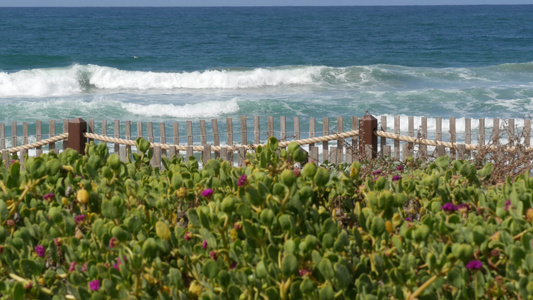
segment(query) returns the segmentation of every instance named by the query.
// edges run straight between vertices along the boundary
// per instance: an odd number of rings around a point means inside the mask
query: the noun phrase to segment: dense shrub
[[[491,163],[479,170],[471,163],[440,158],[422,168],[393,163],[387,170],[375,170],[363,177],[364,163],[318,166],[309,162],[299,170],[294,164],[305,160],[305,154],[295,143],[277,153],[277,141],[272,137],[268,144],[249,156],[245,168],[233,167],[221,160],[211,160],[200,169],[197,160],[164,159],[165,170],[150,167],[149,143],[141,138],[136,141],[141,154],[133,153],[133,162],[123,163],[116,154],[108,155],[106,144],[88,147],[86,157],[69,149],[58,156],[52,153],[27,159],[24,171],[17,161],[0,173],[0,293],[3,299],[54,298],[101,299],[105,298],[182,299],[379,299],[387,298],[456,299],[493,298],[504,299],[529,298],[533,297],[532,206],[532,182],[527,173],[497,186],[485,185],[492,172]]]

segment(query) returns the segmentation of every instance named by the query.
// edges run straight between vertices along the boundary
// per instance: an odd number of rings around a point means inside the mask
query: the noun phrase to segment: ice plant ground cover
[[[246,167],[232,167],[226,162],[211,159],[200,171],[197,160],[164,159],[164,170],[152,168],[149,163],[151,154],[147,140],[137,139],[137,148],[142,151],[126,164],[115,155],[108,156],[106,144],[88,146],[86,157],[70,149],[57,156],[53,153],[27,159],[24,171],[18,162],[0,172],[0,293],[2,299],[118,299],[382,299],[386,298],[405,299],[527,299],[533,297],[533,197],[533,182],[526,173],[496,185],[491,184],[492,163],[478,169],[469,162],[442,157],[424,165],[391,163],[379,165],[374,162],[319,166],[308,162],[301,170],[294,167],[305,158],[298,145],[293,144],[277,153],[278,142],[272,137],[266,146],[249,155]]]

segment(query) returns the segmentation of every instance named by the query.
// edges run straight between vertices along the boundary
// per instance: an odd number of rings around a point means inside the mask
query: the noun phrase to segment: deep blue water
[[[514,6],[401,6],[379,7],[266,7],[244,8],[0,8],[0,122],[58,119],[77,117],[101,119],[160,121],[219,118],[259,115],[312,117],[363,115],[367,109],[374,115],[400,115],[433,117],[521,118],[533,109],[533,5]]]

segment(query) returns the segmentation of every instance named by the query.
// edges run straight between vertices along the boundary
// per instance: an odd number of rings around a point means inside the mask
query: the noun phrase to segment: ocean
[[[348,123],[351,116],[363,116],[366,111],[377,117],[400,115],[403,124],[407,122],[407,116],[427,117],[430,130],[435,127],[435,117],[457,117],[459,131],[465,118],[472,118],[474,129],[478,118],[486,118],[489,126],[492,118],[524,120],[533,108],[533,5],[505,5],[501,6],[365,6],[343,7],[238,7],[194,8],[0,8],[0,123],[5,123],[9,133],[10,121],[28,122],[74,118],[163,122],[170,128],[173,121],[220,119],[233,118],[237,123],[240,116],[260,116],[264,122],[267,116],[286,116],[288,123],[297,115],[303,124],[312,116],[320,124],[323,117],[343,116]]]

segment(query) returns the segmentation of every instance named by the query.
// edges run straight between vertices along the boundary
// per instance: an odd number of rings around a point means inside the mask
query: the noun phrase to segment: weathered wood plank
[[[465,118],[465,144],[471,144],[471,119],[469,118]],[[461,159],[466,158],[464,157],[470,158],[471,152],[472,151],[468,150],[465,149]]]
[[[131,130],[131,121],[125,121],[125,138],[126,140],[130,140],[132,139]],[[126,147],[127,155],[131,155],[132,154],[131,147],[132,146],[127,145]]]
[[[338,162],[338,158],[337,153],[338,155],[337,148],[338,147],[333,147],[333,145],[330,149],[330,153],[329,158],[330,163],[337,164]]]
[[[91,133],[95,133],[95,120],[93,119],[89,119],[88,126],[88,132]],[[95,141],[92,139],[88,139],[88,142]]]
[[[400,141],[398,140],[394,140],[394,159],[396,160],[400,160],[400,150],[401,152],[400,145]],[[395,134],[400,134],[400,116],[394,116],[394,130]]]
[[[385,148],[387,144],[387,140],[386,137],[381,137],[380,139],[380,143],[382,156],[385,156]],[[380,130],[386,132],[387,130],[387,116],[381,116],[381,119]]]
[[[311,162],[315,162],[317,165],[319,162],[319,148],[315,146],[310,146],[309,149],[309,161]]]
[[[316,134],[316,122],[315,118],[310,118],[309,121],[309,138],[314,138]],[[314,143],[310,143],[309,146],[314,146]]]
[[[267,137],[275,136],[274,135],[274,117],[272,116],[268,116],[268,126]]]
[[[496,117],[493,121],[493,127],[492,140],[495,145],[499,145],[500,130],[499,129],[499,119],[497,118]]]
[[[337,140],[337,148],[336,152],[338,152],[336,156],[337,160],[337,164],[338,163],[344,162],[344,139],[340,138],[342,139]],[[343,118],[342,116],[338,116],[337,119],[337,132],[338,134],[343,132]]]
[[[508,140],[509,144],[515,145],[514,144],[515,132],[515,120],[513,119],[508,119]]]
[[[150,161],[152,167],[161,168],[161,148],[160,146],[156,146],[152,148],[153,154],[153,155]]]
[[[323,150],[323,159],[324,161],[328,160],[329,156],[329,146],[327,141],[326,141],[322,143]],[[329,119],[328,117],[324,117],[323,120],[323,136],[329,135]]]
[[[120,120],[114,120],[114,138],[120,138]],[[115,153],[119,154],[120,150],[120,145],[119,143],[115,143],[114,146],[114,153]]]
[[[68,122],[69,120],[67,119],[63,119],[63,133],[68,133]],[[63,150],[66,150],[68,148],[68,144],[66,140],[63,140],[62,143],[63,146]]]
[[[179,137],[179,126],[178,122],[173,122],[173,143],[174,145],[178,145],[180,144]],[[175,147],[175,154],[178,158],[179,156],[179,149],[178,151]]]
[[[241,141],[241,145],[247,145],[247,123],[246,116],[241,116],[240,119],[240,129]]]
[[[419,136],[423,139],[427,139],[427,117],[422,117],[421,120],[421,132]],[[419,148],[420,156],[422,159],[426,159],[428,154],[427,149],[427,145],[419,145]]]
[[[205,120],[200,120],[200,135],[201,145],[203,145],[207,144],[207,137],[206,128],[206,124]]]
[[[193,134],[192,125],[192,121],[186,121],[187,140],[187,146],[192,146],[193,144]]]
[[[280,141],[286,141],[287,136],[286,135],[286,117],[284,116],[280,116]]]
[[[189,161],[191,156],[193,156],[193,146],[189,145],[187,145],[186,150],[186,159],[187,163]]]
[[[408,136],[415,138],[414,137],[414,118],[413,116],[409,116],[408,119]],[[414,152],[414,143],[408,143],[408,149],[407,147],[408,152],[408,156],[412,156]]]
[[[450,137],[450,143],[455,144],[456,142],[456,121],[455,117],[450,117],[449,120],[449,125],[450,131],[449,129]],[[456,150],[453,148],[451,148],[450,151],[450,156],[452,159],[456,158]]]
[[[204,167],[207,163],[211,158],[211,145],[210,145],[206,143],[206,144],[203,145],[204,148],[202,154],[202,160]]]
[[[442,117],[437,117],[436,120],[436,141],[442,141]],[[435,149],[436,152],[438,157],[445,155],[441,152],[445,149],[441,146],[437,146]]]
[[[226,146],[222,146],[220,149],[220,156],[223,160],[228,161],[229,161],[227,148]]]
[[[227,143],[228,147],[233,146],[233,129],[232,118],[228,118],[226,119],[227,133]],[[227,156],[226,154],[227,160],[232,167],[233,165],[233,151],[227,150]]]
[[[49,137],[53,137],[56,136],[55,120],[50,120],[49,123]],[[55,152],[57,155],[57,152],[55,148],[55,142],[49,144],[49,151],[51,152]],[[94,122],[93,125],[94,127]]]
[[[159,125],[159,129],[160,143],[162,144],[166,144],[166,133],[165,124],[162,122],[160,122]],[[163,149],[161,151],[162,156],[167,156],[167,151]]]
[[[23,145],[29,144],[28,143],[28,124],[27,122],[23,122]],[[25,156],[27,155],[28,151],[29,150],[21,150],[20,153],[21,153],[20,158],[21,165],[24,165],[25,161]]]
[[[142,122],[137,122],[137,138],[139,137],[143,137],[143,129]],[[140,151],[141,150],[137,149],[137,152],[140,153]]]
[[[36,121],[36,141],[41,141],[42,139],[42,122],[40,121]],[[40,156],[42,153],[42,147],[40,146],[36,148],[36,156]]]
[[[148,141],[151,143],[155,142],[154,141],[153,124],[152,122],[148,122],[147,125],[147,131]]]
[[[218,123],[217,119],[212,119],[213,138],[213,145],[216,146],[220,146],[220,138],[219,134]],[[214,155],[215,159],[219,158],[220,156],[220,152],[216,151],[215,150]]]
[[[347,163],[352,163],[356,160],[356,156],[358,147],[358,140],[357,136],[353,136],[351,139],[351,145],[347,145],[346,148]],[[356,116],[352,116],[352,130],[358,130],[359,128],[359,124],[358,117]],[[348,149],[350,149],[350,154],[348,154]],[[350,157],[350,159],[348,162],[348,157]]]
[[[258,116],[254,116],[254,142],[255,144],[259,144],[261,143],[260,136],[260,117]]]
[[[236,149],[238,149],[238,165],[239,167],[243,167],[245,165],[246,151],[245,147],[244,146],[240,146]]]
[[[12,143],[11,147],[17,147],[17,122],[15,121],[14,120],[11,124],[11,135]]]
[[[479,119],[478,131],[479,133],[478,140],[478,144],[480,148],[485,146],[485,119]]]

